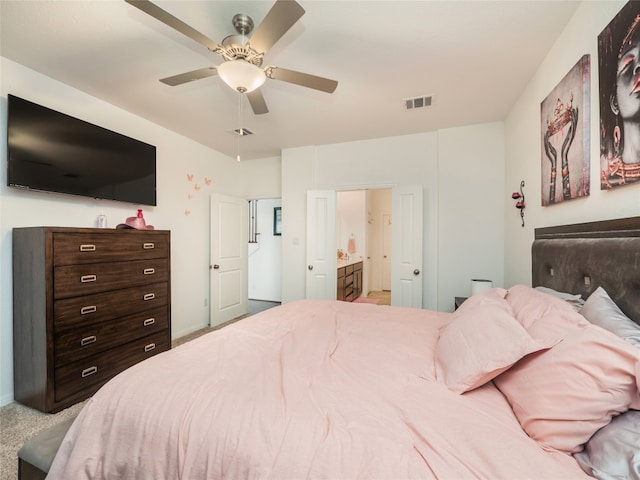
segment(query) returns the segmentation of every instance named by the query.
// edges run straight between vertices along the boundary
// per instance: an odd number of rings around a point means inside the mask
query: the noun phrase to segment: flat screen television
[[[156,147],[15,96],[8,95],[7,139],[8,171],[7,179],[8,186],[32,190],[70,194],[99,199],[106,199],[152,206],[156,206]]]

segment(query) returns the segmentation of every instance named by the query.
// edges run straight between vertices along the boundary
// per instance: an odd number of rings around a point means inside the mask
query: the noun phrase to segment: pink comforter
[[[508,403],[492,383],[461,396],[435,381],[433,354],[440,327],[448,321],[450,314],[422,310],[328,301],[302,300],[263,312],[149,359],[118,375],[89,400],[67,435],[53,463],[48,479],[236,479],[470,479],[588,479],[571,456],[544,450],[522,430]]]

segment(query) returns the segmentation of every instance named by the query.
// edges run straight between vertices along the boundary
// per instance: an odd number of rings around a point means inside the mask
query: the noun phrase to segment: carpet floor
[[[72,416],[76,416],[83,407],[84,402],[78,403],[69,408],[55,414],[47,414],[15,402],[0,408],[0,480],[17,480],[17,453],[26,440],[43,430],[53,426]]]

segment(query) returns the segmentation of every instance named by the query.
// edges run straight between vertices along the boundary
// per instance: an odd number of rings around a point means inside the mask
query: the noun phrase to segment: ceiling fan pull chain
[[[243,135],[242,116],[242,101],[243,93],[239,92],[238,93],[239,99],[238,122],[239,124],[237,142],[237,155],[236,160],[239,164],[240,160],[240,139]]]

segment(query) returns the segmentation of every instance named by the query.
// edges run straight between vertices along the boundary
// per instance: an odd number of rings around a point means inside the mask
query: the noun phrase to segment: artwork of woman
[[[600,144],[601,168],[601,189],[607,189],[626,184],[640,181],[640,3],[630,1],[619,13],[598,37],[600,76]]]

